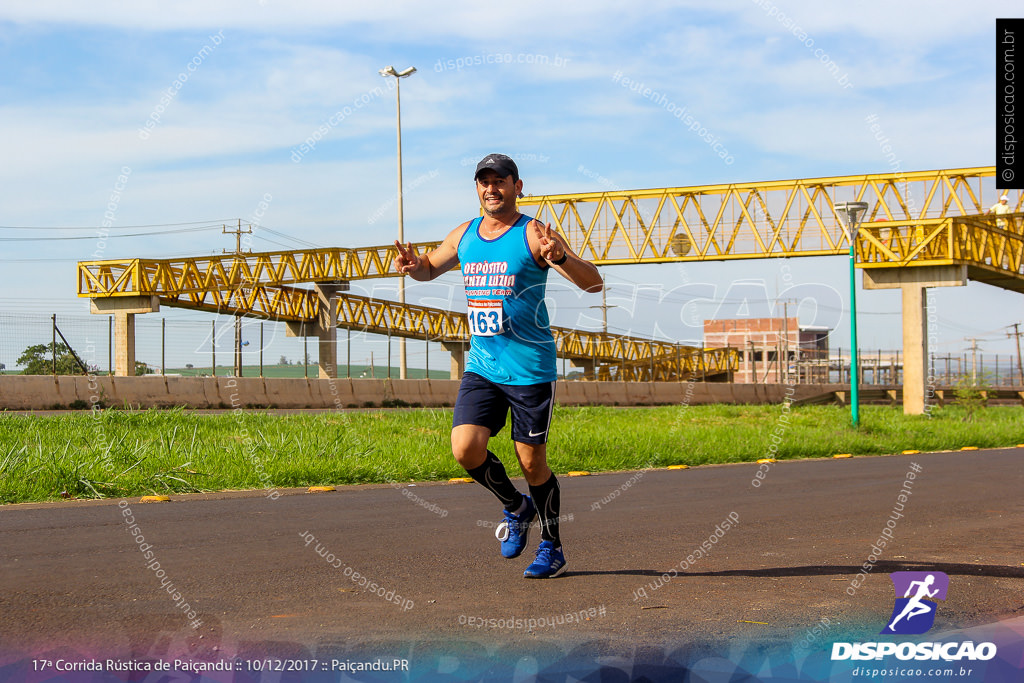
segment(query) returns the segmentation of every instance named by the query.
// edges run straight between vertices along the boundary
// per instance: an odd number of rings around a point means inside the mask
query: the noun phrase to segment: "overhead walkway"
[[[923,411],[927,332],[922,323],[927,287],[961,285],[971,279],[1018,292],[1024,291],[1024,210],[1022,194],[1017,193],[1012,214],[998,217],[984,214],[997,195],[994,166],[929,171],[523,197],[519,208],[558,230],[576,252],[599,266],[627,264],[847,255],[849,246],[834,210],[835,203],[865,200],[871,206],[855,242],[857,266],[865,271],[865,287],[902,289],[904,298],[904,353],[907,360],[906,410]],[[362,325],[355,318],[377,315],[392,333],[434,340],[456,326],[457,313],[380,301],[375,306],[345,293],[349,280],[393,277],[394,246],[328,248],[175,259],[131,259],[79,262],[78,295],[92,299],[94,313],[115,313],[119,340],[133,339],[134,316],[167,305],[291,322],[294,333],[308,334],[337,326]],[[691,377],[701,366],[704,376],[735,365],[736,359],[719,362],[704,352],[698,363],[668,362],[677,351],[659,352],[651,339],[617,346],[614,336],[575,343],[567,332],[559,349],[576,361],[597,360],[590,371],[601,376]],[[117,368],[127,370],[134,343],[121,343]],[[420,254],[437,247],[437,241],[413,245]],[[601,354],[609,348],[614,358]]]

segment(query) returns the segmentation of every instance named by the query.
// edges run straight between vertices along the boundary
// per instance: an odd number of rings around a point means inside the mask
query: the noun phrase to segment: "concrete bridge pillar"
[[[108,297],[91,299],[91,313],[96,314],[113,315],[115,322],[114,332],[115,358],[115,376],[135,376],[135,315],[160,311],[160,304],[158,296],[131,296],[129,297]]]
[[[965,286],[967,282],[967,268],[961,265],[943,266],[924,266],[908,268],[885,268],[863,269],[863,286],[867,290],[900,288],[902,292],[902,325],[904,368],[903,397],[904,413],[909,416],[925,413],[929,395],[928,378],[928,316],[927,287]]]
[[[586,379],[597,380],[598,363],[595,359],[571,358],[570,361],[573,367],[581,369]]]
[[[337,307],[338,293],[349,290],[349,284],[346,280],[329,283],[318,283],[314,286],[318,299],[317,318],[310,322],[287,322],[286,337],[318,337],[318,378],[323,379],[337,378],[337,326],[338,322]]]
[[[465,355],[469,347],[469,342],[462,342],[456,341],[454,342],[442,342],[442,346],[451,354],[451,364],[450,379],[455,380],[459,380],[465,372]]]

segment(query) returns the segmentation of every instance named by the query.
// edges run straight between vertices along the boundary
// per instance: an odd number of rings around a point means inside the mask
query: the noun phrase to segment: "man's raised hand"
[[[418,269],[420,265],[420,258],[412,250],[411,242],[404,246],[396,240],[394,243],[399,253],[394,260],[394,267],[397,272],[404,274],[410,273]]]
[[[561,259],[566,252],[552,231],[549,223],[542,228],[540,222],[535,222],[534,226],[539,246],[541,257],[549,262],[557,261]]]

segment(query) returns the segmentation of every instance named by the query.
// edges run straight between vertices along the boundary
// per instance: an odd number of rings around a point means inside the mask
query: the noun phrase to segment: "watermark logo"
[[[633,592],[634,603],[641,598],[648,599],[647,587],[651,588],[652,592],[658,589],[689,569],[697,562],[710,554],[715,544],[725,537],[727,531],[740,523],[740,515],[735,511],[731,511],[727,517],[722,521],[702,544],[694,550],[676,566],[664,573],[654,581],[648,582],[646,587],[640,587]]]
[[[688,106],[679,106],[675,102],[669,101],[667,95],[651,89],[643,83],[624,76],[622,70],[617,70],[611,77],[612,81],[636,93],[662,107],[679,120],[716,152],[726,165],[732,165],[735,160],[733,156],[716,135],[700,122],[690,110]]]
[[[989,661],[997,655],[997,647],[993,642],[950,641],[942,642],[833,642],[830,661],[881,661],[892,656],[901,661],[937,662],[972,661]],[[919,635],[933,628],[938,600],[945,600],[950,580],[945,573],[937,571],[906,571],[890,573],[896,596],[892,615],[880,635]],[[873,677],[884,674],[887,669],[856,667],[852,675]],[[924,676],[943,676],[950,681],[951,670],[931,668],[926,675],[923,669],[914,673],[917,678]],[[962,674],[970,675],[973,670],[963,669]]]
[[[871,553],[862,567],[857,576],[852,579],[846,590],[848,595],[853,596],[875,566],[887,545],[895,540],[894,532],[898,521],[904,517],[905,506],[913,492],[912,487],[918,474],[922,472],[924,467],[913,461],[903,481],[890,515],[876,540],[871,548]]]
[[[186,66],[186,71],[180,72],[172,83],[161,93],[161,97],[142,127],[138,128],[138,137],[142,140],[147,140],[156,126],[160,124],[163,114],[190,77],[219,46],[224,41],[224,33],[222,29],[215,35],[209,36],[210,42],[200,49]]]
[[[1021,143],[1015,138],[1021,131],[1020,113],[1015,104],[1016,72],[1016,40],[1024,30],[1024,19],[1018,18],[997,18],[995,35],[996,71],[995,95],[997,188],[1005,190],[1012,189],[1024,189],[1024,155],[1020,155]]]
[[[489,53],[451,59],[443,61],[440,58],[434,66],[434,71],[440,73],[450,70],[460,71],[464,68],[476,67],[485,65],[516,64],[525,64],[543,66],[565,67],[570,60],[569,56],[564,58],[557,54],[552,59],[551,55],[520,53],[514,56],[510,53]]]
[[[897,596],[889,623],[880,633],[889,634],[917,635],[925,633],[933,627],[937,606],[936,600],[945,600],[949,584],[949,578],[944,572],[922,572],[907,571],[890,573],[891,578]]]
[[[306,138],[304,142],[293,149],[290,158],[293,163],[300,163],[304,157],[314,151],[321,140],[328,136],[332,130],[352,115],[389,91],[397,87],[396,82],[388,78],[386,89],[379,86],[370,89],[354,100],[351,105],[344,106],[333,114]]]

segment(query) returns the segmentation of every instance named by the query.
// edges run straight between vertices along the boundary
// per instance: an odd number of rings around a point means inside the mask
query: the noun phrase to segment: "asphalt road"
[[[0,508],[0,643],[7,658],[49,653],[126,658],[247,656],[316,657],[361,653],[432,659],[431,667],[460,666],[483,656],[513,661],[524,652],[580,654],[595,658],[705,650],[719,652],[748,643],[813,648],[819,637],[875,638],[893,609],[891,571],[936,569],[950,575],[950,593],[937,611],[936,630],[960,629],[1020,616],[1024,562],[1020,530],[1024,524],[1024,449],[998,450],[783,462],[763,466],[745,464],[561,478],[562,532],[569,568],[565,576],[545,582],[521,578],[540,536],[535,528],[527,554],[510,561],[500,557],[492,529],[501,511],[489,493],[473,483],[347,487],[332,493],[284,492],[277,500],[257,492],[173,496],[173,502],[141,504],[138,499],[15,505]],[[890,522],[891,542],[875,556],[872,547]],[[130,515],[153,556],[147,560],[125,514]],[[870,555],[876,560],[860,585],[853,583]]]

